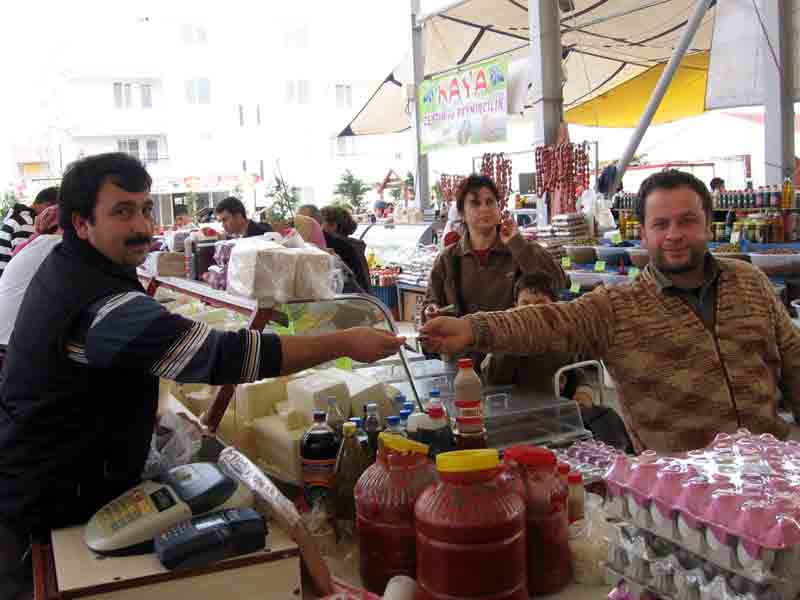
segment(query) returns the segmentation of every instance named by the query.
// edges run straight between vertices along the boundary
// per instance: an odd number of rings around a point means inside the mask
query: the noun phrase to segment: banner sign
[[[422,83],[419,90],[421,147],[423,153],[454,146],[507,141],[508,103],[508,79],[509,65],[508,58],[500,58],[476,64],[468,68],[436,77]]]

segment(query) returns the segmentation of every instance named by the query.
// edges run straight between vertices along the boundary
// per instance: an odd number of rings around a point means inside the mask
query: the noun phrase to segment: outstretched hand
[[[503,244],[507,245],[513,237],[519,233],[518,225],[513,217],[505,218],[501,223],[500,232],[500,239]]]
[[[467,320],[450,317],[440,317],[427,322],[420,330],[420,339],[424,347],[430,351],[442,354],[459,354],[474,343],[474,337],[471,325]]]
[[[389,332],[368,327],[357,327],[347,331],[350,341],[347,356],[359,362],[372,363],[397,353],[405,342],[405,338]]]

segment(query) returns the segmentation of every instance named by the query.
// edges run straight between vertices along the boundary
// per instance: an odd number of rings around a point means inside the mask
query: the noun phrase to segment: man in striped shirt
[[[48,187],[38,193],[31,208],[17,202],[9,211],[0,227],[0,276],[1,276],[16,247],[24,242],[34,234],[34,218],[45,209],[56,204],[58,195],[58,187]]]

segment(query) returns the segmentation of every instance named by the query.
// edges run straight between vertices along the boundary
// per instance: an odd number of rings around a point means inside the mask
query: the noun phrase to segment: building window
[[[115,108],[131,108],[133,104],[132,99],[132,85],[128,83],[115,82],[113,85]]]
[[[262,158],[259,162],[259,174],[262,181],[264,180],[265,176],[264,164],[264,160]]]
[[[355,141],[354,137],[350,136],[345,136],[336,138],[337,148],[337,152],[336,150],[338,156],[349,156],[355,154]]]
[[[238,105],[238,112],[240,127],[244,127],[244,108],[242,104]]]
[[[143,84],[140,86],[141,96],[141,107],[144,109],[148,109],[152,108],[152,86],[148,84]]]
[[[246,160],[242,160],[242,170],[243,172],[247,172],[247,162]]]
[[[310,104],[310,86],[309,81],[305,80],[299,80],[298,83],[298,89],[297,98],[298,104],[305,105]]]
[[[158,148],[158,140],[151,139],[146,141],[146,160],[152,162],[157,162],[159,157]]]
[[[295,81],[286,81],[286,104],[295,104]]]
[[[118,139],[118,151],[126,153],[136,158],[140,158],[139,149],[139,141],[136,139]]]
[[[335,85],[336,103],[337,108],[352,108],[352,85]]]
[[[261,117],[260,104],[256,104],[256,123],[257,125],[261,125]]]
[[[186,80],[186,96],[188,104],[210,104],[210,80],[206,78]]]

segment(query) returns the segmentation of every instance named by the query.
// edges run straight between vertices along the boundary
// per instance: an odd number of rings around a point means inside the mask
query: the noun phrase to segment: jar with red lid
[[[444,453],[437,456],[438,482],[429,487],[417,500],[415,511],[417,543],[417,600],[452,600],[456,598],[489,598],[495,600],[524,600],[528,599],[527,584],[525,525],[525,501],[500,475],[503,471],[496,450],[485,449]]]
[[[416,545],[414,521],[414,508],[417,498],[437,477],[434,464],[428,457],[428,446],[391,434],[381,433],[379,439],[380,448],[376,462],[363,473],[355,487],[357,538],[359,546],[361,578],[366,588],[372,592],[382,595],[389,580],[396,575],[406,575],[413,578],[416,574]]]
[[[548,449],[531,446],[518,446],[506,450],[504,455],[506,464],[522,482],[527,511],[527,544],[528,588],[531,596],[552,594],[564,588],[572,579],[572,568],[568,529],[568,489],[558,472],[555,454]]]

